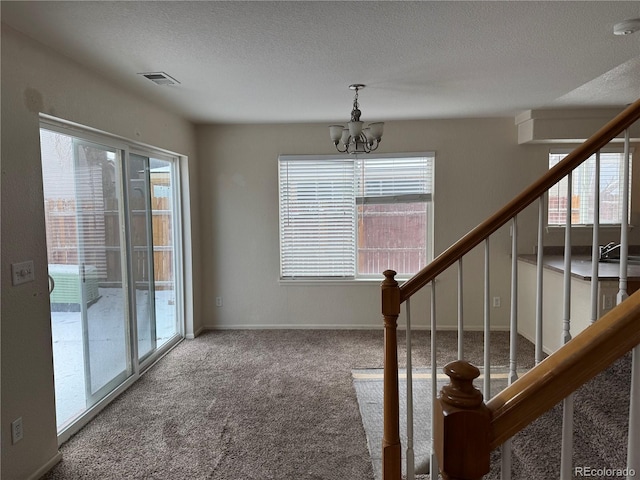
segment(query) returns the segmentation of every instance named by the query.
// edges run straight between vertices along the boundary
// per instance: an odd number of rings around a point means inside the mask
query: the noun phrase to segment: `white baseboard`
[[[195,338],[201,334],[204,330],[209,329],[203,326],[202,326],[192,334],[188,334],[184,337],[187,339],[191,340]]]
[[[383,324],[362,325],[328,324],[306,325],[266,324],[254,325],[240,324],[238,325],[207,325],[200,328],[197,334],[203,333],[201,331],[228,330],[321,330],[383,330]],[[438,326],[438,330],[445,331],[457,331],[457,325],[447,325],[443,326]],[[484,331],[483,326],[471,326],[465,327],[465,331]],[[509,331],[509,326],[498,326],[492,327],[491,331]],[[411,330],[430,330],[430,326],[418,325],[420,326],[413,326]],[[399,325],[397,330],[405,330],[405,325]]]
[[[57,464],[62,460],[62,454],[58,451],[54,456],[28,478],[28,480],[38,480],[49,471]]]
[[[438,331],[457,331],[458,329],[457,325],[438,325],[437,328]],[[463,331],[470,332],[480,332],[484,331],[484,327],[480,325],[475,326],[465,326]],[[490,331],[495,332],[507,332],[511,329],[507,326],[493,326]],[[420,326],[412,326],[412,330],[430,330],[430,326],[418,325]],[[397,330],[406,330],[406,325],[399,325]]]
[[[553,353],[553,350],[547,347],[543,344],[542,349],[542,350],[545,354],[550,355]],[[530,336],[526,334],[520,332],[518,333],[524,337],[524,338],[528,340],[535,345],[535,338],[530,338]]]
[[[325,324],[317,324],[303,325],[299,324],[295,325],[279,324],[261,324],[257,325],[245,324],[240,324],[238,325],[227,325],[203,326],[202,330],[210,331],[215,330],[382,330],[383,326],[381,325],[351,325],[339,324],[335,325]]]

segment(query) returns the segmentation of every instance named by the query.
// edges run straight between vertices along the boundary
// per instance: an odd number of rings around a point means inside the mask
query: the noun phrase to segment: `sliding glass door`
[[[74,133],[54,126],[40,129],[49,273],[57,423],[59,433],[87,415],[101,401],[181,338],[180,294],[181,290],[177,249],[179,245],[176,185],[176,159],[141,152],[131,153],[126,145],[79,137]]]

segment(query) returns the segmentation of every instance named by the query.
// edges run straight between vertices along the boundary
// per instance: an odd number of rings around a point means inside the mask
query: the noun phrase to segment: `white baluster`
[[[628,471],[627,480],[637,479],[636,475],[640,474],[640,346],[636,346],[633,350],[632,357],[631,387],[630,396],[629,423],[628,443],[627,452],[627,465]]]
[[[432,390],[431,405],[433,406],[437,400],[437,377],[436,344],[436,329],[437,325],[436,318],[436,300],[435,279],[431,283],[431,366]],[[435,425],[435,413],[436,409],[432,407],[431,424],[431,430],[432,434],[430,462],[430,478],[437,479],[439,470],[437,458],[434,447],[435,443],[434,439]]]
[[[544,200],[544,194],[539,199],[538,240],[537,263],[536,313],[536,327],[535,350],[535,364],[542,362],[543,352],[543,272],[544,242],[543,234],[545,225],[544,213],[545,215]]]
[[[458,261],[458,359],[464,359],[464,332],[463,309],[463,270],[462,257]]]
[[[600,258],[599,243],[600,211],[600,151],[597,151],[595,159],[594,184],[593,223],[592,252],[592,268],[591,291],[591,323],[595,322],[598,317],[599,289],[599,256]]]
[[[624,147],[623,183],[622,207],[621,230],[619,289],[617,296],[618,305],[628,297],[627,290],[627,276],[628,254],[628,229],[629,207],[629,177],[630,173],[629,168],[629,129],[625,130]]]
[[[490,250],[489,237],[485,241],[485,255],[484,278],[484,371],[483,394],[486,400],[491,398],[490,381],[490,326],[490,278],[489,269],[490,255],[489,248]]]
[[[571,339],[570,326],[571,304],[571,232],[572,220],[571,216],[572,210],[572,172],[567,175],[567,206],[565,230],[564,261],[564,293],[563,326],[562,341],[564,345]],[[569,395],[563,402],[563,414],[561,455],[560,480],[571,480],[572,476],[573,436],[573,395]]]
[[[501,446],[501,480],[508,480],[511,478],[512,462],[512,443],[511,439],[507,439]]]
[[[518,275],[517,240],[518,236],[517,223],[517,215],[512,218],[512,261],[511,284],[511,300],[510,323],[510,348],[509,371],[509,385],[517,380],[517,358],[518,336],[518,323],[517,310],[518,304],[517,300],[518,294]]]
[[[574,395],[572,394],[563,400],[563,414],[562,435],[561,458],[561,463],[560,480],[571,480],[573,477],[573,461],[573,429],[574,407]]]
[[[415,474],[414,438],[413,405],[412,378],[412,367],[411,324],[410,299],[406,299],[406,306],[406,378],[407,404],[407,446],[406,453],[407,475],[407,480],[414,480]]]
[[[516,361],[517,355],[517,342],[518,338],[517,323],[517,285],[518,281],[517,254],[517,215],[512,218],[511,234],[512,232],[512,261],[511,284],[511,300],[510,323],[510,347],[509,370],[508,384],[510,385],[517,380],[517,365]],[[501,447],[501,480],[509,480],[511,477],[512,463],[512,449],[511,440],[507,440]]]
[[[565,232],[564,257],[564,274],[563,278],[564,282],[563,330],[562,335],[562,343],[565,344],[571,339],[570,326],[571,304],[571,263],[572,259],[571,244],[571,232],[572,220],[571,216],[572,210],[572,173],[567,174],[567,206]]]

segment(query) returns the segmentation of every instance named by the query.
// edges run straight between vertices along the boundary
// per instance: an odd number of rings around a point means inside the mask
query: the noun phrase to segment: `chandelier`
[[[384,123],[382,122],[371,123],[365,128],[363,128],[363,123],[360,119],[361,114],[358,101],[358,92],[366,86],[362,84],[353,84],[348,87],[355,91],[355,95],[351,115],[351,119],[346,128],[342,125],[333,125],[329,126],[331,139],[339,152],[352,154],[361,153],[368,153],[377,149],[381,141]]]

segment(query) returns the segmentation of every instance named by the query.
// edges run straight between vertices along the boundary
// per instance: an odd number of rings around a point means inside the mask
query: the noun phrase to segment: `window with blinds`
[[[281,279],[347,279],[370,276],[378,277],[385,269],[393,269],[400,275],[409,276],[423,268],[430,259],[432,228],[433,153],[416,155],[368,156],[364,158],[325,156],[280,156],[279,161],[280,222],[280,253]]]
[[[595,155],[588,159],[572,173],[572,197],[570,203],[567,197],[567,176],[551,188],[548,193],[548,226],[564,226],[566,222],[567,209],[570,204],[572,225],[593,225],[594,209]],[[619,225],[622,219],[623,171],[625,159],[623,152],[601,152],[600,157],[600,224]],[[549,168],[553,167],[567,156],[568,152],[550,152],[549,157]],[[629,189],[631,186],[631,175],[629,175]],[[628,162],[631,170],[631,155]]]

